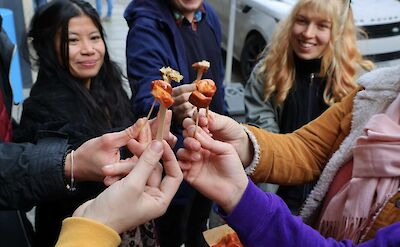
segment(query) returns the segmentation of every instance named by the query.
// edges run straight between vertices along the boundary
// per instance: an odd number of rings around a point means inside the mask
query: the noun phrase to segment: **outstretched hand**
[[[201,128],[216,140],[217,140],[231,144],[235,149],[238,154],[241,161],[244,166],[250,165],[253,155],[253,149],[252,144],[248,137],[246,132],[243,129],[240,124],[233,119],[229,117],[221,115],[211,111],[208,112],[208,116],[207,118],[202,110],[199,116],[199,121],[198,126]],[[185,129],[183,133],[185,137],[189,136],[186,130],[189,126],[195,125],[195,120],[188,118],[186,118],[183,123],[183,128]]]
[[[82,144],[74,153],[74,177],[76,180],[87,181],[102,181],[105,176],[103,172],[103,167],[110,164],[120,164],[129,163],[131,158],[124,160],[120,160],[121,157],[120,152],[120,148],[129,144],[132,139],[136,138],[142,142],[143,139],[147,140],[149,133],[143,132],[139,132],[139,126],[144,123],[145,119],[139,119],[134,125],[120,132],[108,133],[96,138],[91,139]],[[65,162],[65,174],[68,178],[71,174],[71,153],[67,155]]]
[[[189,137],[185,137],[184,144],[185,148],[178,150],[177,154],[179,161],[185,180],[204,195],[214,201],[224,209],[228,213],[236,206],[243,194],[248,183],[248,179],[244,171],[243,167],[235,149],[231,144],[218,141],[213,139],[203,130],[197,130],[194,138],[190,137],[194,134],[195,125],[190,125],[186,130]]]
[[[196,85],[192,83],[190,84],[184,84],[173,88],[172,92],[172,96],[174,99],[174,103],[172,107],[171,108],[174,114],[174,121],[179,125],[181,125],[183,120],[188,117],[192,117],[196,109],[196,107],[192,105],[189,101],[190,94],[194,91],[196,90]]]
[[[169,204],[176,192],[182,180],[182,174],[177,161],[173,152],[166,142],[152,141],[144,151],[131,171],[127,176],[116,182],[109,187],[94,199],[87,202],[82,205],[74,212],[73,216],[90,218],[108,226],[120,233],[133,228],[151,219],[161,216],[166,210]],[[165,175],[161,180],[162,174],[161,169],[155,169],[156,166],[160,166],[159,159],[162,158]]]
[[[91,139],[80,146],[74,153],[74,176],[76,180],[95,181],[104,181],[105,185],[110,185],[128,174],[132,169],[135,162],[142,153],[149,143],[153,140],[158,127],[158,123],[157,119],[148,120],[145,118],[140,118],[135,124],[120,132],[109,133],[97,138]],[[172,112],[167,110],[164,128],[164,139],[173,147],[178,139],[169,131]],[[135,156],[121,160],[120,148],[126,146]],[[71,159],[69,154],[66,159],[66,176],[70,177],[70,165]]]

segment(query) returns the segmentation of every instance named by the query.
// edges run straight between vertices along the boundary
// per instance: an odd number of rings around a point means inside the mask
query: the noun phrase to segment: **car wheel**
[[[258,33],[252,33],[246,40],[243,48],[242,51],[240,59],[240,66],[241,72],[246,81],[249,77],[252,70],[258,60],[258,55],[262,52],[266,45],[266,42],[262,36]]]

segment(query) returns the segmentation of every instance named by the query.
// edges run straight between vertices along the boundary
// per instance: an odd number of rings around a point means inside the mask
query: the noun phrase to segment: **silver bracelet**
[[[70,179],[70,183],[71,184],[67,185],[67,189],[72,192],[76,190],[76,188],[74,182],[75,182],[74,177],[74,150],[72,150],[71,153],[70,157],[71,159],[71,164],[70,168],[71,170],[70,174],[71,174]]]

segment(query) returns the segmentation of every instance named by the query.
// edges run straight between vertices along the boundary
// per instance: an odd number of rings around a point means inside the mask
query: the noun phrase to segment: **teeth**
[[[307,42],[303,41],[300,41],[301,46],[306,47],[304,48],[309,48],[315,45],[312,43]]]

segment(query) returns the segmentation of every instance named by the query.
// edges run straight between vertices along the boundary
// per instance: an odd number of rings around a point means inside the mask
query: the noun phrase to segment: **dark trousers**
[[[160,244],[161,247],[180,247],[184,242],[186,247],[209,247],[205,240],[202,233],[207,229],[207,224],[212,204],[212,202],[196,191],[192,190],[191,195],[188,202],[184,204],[177,204],[172,203],[165,214],[156,220],[156,224],[157,232]]]

